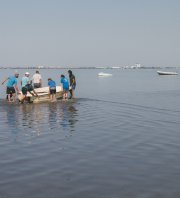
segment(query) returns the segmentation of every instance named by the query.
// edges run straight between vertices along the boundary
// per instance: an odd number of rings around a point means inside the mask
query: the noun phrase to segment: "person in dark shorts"
[[[50,95],[50,99],[52,103],[53,102],[56,101],[56,85],[55,81],[50,78],[48,78],[48,83]]]
[[[76,80],[74,75],[71,70],[68,70],[69,75],[70,87],[69,86],[70,98],[69,96],[70,100],[72,98],[74,98],[74,91],[76,87]]]
[[[24,100],[29,99],[31,99],[27,97],[27,93],[29,92],[30,93],[34,96],[38,96],[33,87],[31,84],[30,80],[29,79],[29,75],[30,75],[28,71],[27,73],[26,71],[25,76],[23,76],[21,81],[22,89],[22,93],[24,96],[24,97],[21,101],[23,104]]]
[[[11,76],[5,79],[2,83],[2,85],[8,80],[6,87],[7,86],[6,92],[7,96],[8,103],[9,102],[15,102],[16,92],[16,90],[18,94],[19,92],[19,90],[17,84],[17,78],[19,77],[19,73],[16,71],[14,75],[15,76]]]
[[[60,81],[63,87],[63,100],[67,100],[68,98],[69,87],[69,83],[66,77],[62,74],[61,76],[61,80]]]
[[[33,75],[32,80],[34,88],[38,88],[42,87],[42,79],[41,75],[38,70],[37,70],[35,74]]]
[[[30,84],[25,85],[23,88],[22,86],[22,91],[23,95],[27,95],[27,92],[29,92],[33,94],[32,91],[33,93],[34,89],[32,85]]]

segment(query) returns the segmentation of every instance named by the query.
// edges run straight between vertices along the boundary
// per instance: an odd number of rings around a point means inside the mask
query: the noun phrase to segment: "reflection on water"
[[[57,103],[50,103],[48,106],[48,120],[49,128],[52,130],[58,127],[58,128],[62,128],[65,132],[67,130],[74,131],[75,124],[77,120],[77,111],[75,107],[76,103],[74,102],[61,102]]]
[[[14,130],[12,131],[15,132],[18,127],[18,123],[17,121],[18,117],[18,113],[16,108],[13,108],[15,107],[11,104],[7,104],[7,106],[3,107],[6,109],[4,109],[5,111],[4,112],[6,116],[5,118],[8,120],[6,122],[10,128]]]
[[[1,128],[0,137],[0,198],[17,198],[21,197],[30,198],[73,198],[77,197],[94,198],[117,198],[122,197],[128,198],[161,197],[166,198],[173,197],[179,197],[179,184],[180,176],[179,172],[180,160],[180,132],[179,134],[180,123],[179,119],[180,115],[179,107],[175,110],[176,104],[178,104],[179,98],[172,96],[172,92],[162,92],[165,94],[144,91],[138,95],[134,91],[129,95],[132,99],[131,103],[127,101],[120,100],[123,93],[113,90],[120,95],[116,98],[112,95],[108,94],[107,98],[99,99],[95,98],[91,99],[86,98],[65,102],[33,104],[9,104],[0,102],[0,124]],[[149,101],[151,105],[147,105],[146,98],[151,98],[153,102]],[[167,107],[166,102],[174,104],[173,108]],[[168,99],[164,104],[162,99]],[[140,105],[137,99],[142,99]],[[138,103],[134,104],[135,97]],[[158,105],[158,101],[164,105]],[[105,86],[104,91],[107,90]],[[144,90],[149,89],[145,87]]]
[[[42,134],[43,132],[47,133],[47,131],[50,132],[58,130],[70,131],[74,131],[75,125],[75,124],[78,120],[77,118],[78,112],[76,108],[76,100],[72,101],[64,102],[59,101],[54,103],[30,104],[9,104],[5,103],[1,106],[3,110],[2,112],[1,110],[1,116],[3,116],[6,121],[6,127],[11,130],[12,133],[18,133],[18,131],[22,131],[22,129],[25,133],[29,132],[34,134],[32,135],[36,135],[38,136]]]
[[[74,131],[75,123],[77,121],[76,119],[77,111],[75,107],[72,103],[66,104],[67,103],[62,103],[61,106],[61,113],[62,117],[61,122],[62,127],[65,129],[69,126],[71,129],[71,131]]]
[[[22,115],[24,116],[22,120],[24,126],[28,126],[30,128],[34,128],[40,135],[41,127],[43,126],[47,126],[49,130],[55,130],[59,129],[66,130],[72,130],[75,126],[75,122],[77,121],[76,117],[77,115],[77,111],[75,107],[76,104],[73,102],[55,102],[57,103],[53,103],[30,105],[23,105],[22,110]]]

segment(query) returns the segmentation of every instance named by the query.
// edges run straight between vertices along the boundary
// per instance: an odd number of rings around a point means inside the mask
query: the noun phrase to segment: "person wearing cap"
[[[38,88],[42,87],[42,79],[41,75],[38,70],[37,70],[35,74],[33,75],[32,80],[34,88]]]
[[[76,80],[74,75],[71,70],[68,70],[69,75],[70,87],[69,86],[70,98],[69,96],[70,100],[72,98],[74,98],[74,91],[76,87]]]
[[[16,92],[19,93],[19,89],[17,85],[17,79],[19,76],[19,72],[18,74],[17,70],[13,76],[10,76],[3,81],[2,84],[2,85],[7,81],[8,81],[6,87],[7,87],[6,91],[7,97],[8,102],[15,102]],[[12,101],[11,99],[12,97]]]
[[[50,78],[48,78],[48,83],[50,95],[50,99],[52,103],[53,102],[56,101],[56,96],[55,98],[56,94],[56,85],[55,81]]]
[[[63,99],[66,100],[68,99],[69,83],[66,77],[62,74],[61,77],[60,83],[61,82],[63,86]]]
[[[29,78],[30,75],[28,71],[27,73],[26,71],[25,76],[22,77],[21,84],[22,88],[22,92],[24,96],[24,98],[20,101],[23,102],[24,102],[25,99],[27,99],[27,92],[29,92],[33,95],[34,95],[38,96],[36,92],[34,90],[33,85],[32,87],[31,82]]]

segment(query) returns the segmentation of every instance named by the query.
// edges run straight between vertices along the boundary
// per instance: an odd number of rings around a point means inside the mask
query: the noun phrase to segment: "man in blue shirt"
[[[69,86],[69,82],[68,81],[63,74],[62,76],[61,74],[61,81],[60,82],[62,83],[63,87],[63,98],[64,100],[68,99]]]
[[[18,94],[19,92],[19,90],[17,84],[17,78],[19,77],[19,73],[16,71],[14,75],[15,76],[10,76],[3,81],[2,84],[2,85],[8,80],[6,87],[7,87],[6,91],[8,102],[13,102],[15,102],[16,92],[16,90]],[[11,101],[11,97],[12,97],[12,101]]]

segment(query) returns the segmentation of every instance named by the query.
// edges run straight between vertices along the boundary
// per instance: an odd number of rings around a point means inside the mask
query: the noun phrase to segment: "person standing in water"
[[[29,72],[26,72],[24,76],[22,78],[21,82],[22,90],[23,98],[21,99],[21,103],[25,102],[24,101],[24,100],[29,99],[31,99],[27,97],[27,95],[28,91],[31,95],[38,97],[38,96],[33,87],[31,84],[31,82],[29,78],[30,75]]]
[[[50,99],[52,103],[53,102],[56,101],[56,85],[55,81],[50,78],[48,78],[48,83],[50,95]]]
[[[69,76],[70,86],[69,90],[70,94],[70,98],[69,96],[70,100],[72,98],[74,98],[74,91],[76,87],[76,80],[74,75],[71,70],[68,70]]]
[[[19,93],[19,89],[17,85],[17,78],[19,77],[19,73],[16,71],[14,75],[15,76],[11,76],[5,79],[2,83],[2,85],[7,81],[8,81],[6,86],[7,86],[6,92],[7,96],[8,102],[14,102],[15,102],[16,92]],[[11,97],[12,97],[12,101],[11,101]]]
[[[63,99],[66,100],[68,99],[69,83],[67,79],[66,77],[65,79],[65,77],[62,73],[60,82],[62,83],[63,87]]]
[[[33,86],[34,88],[38,88],[42,87],[42,79],[41,75],[38,70],[37,70],[35,74],[34,74],[32,78]]]

